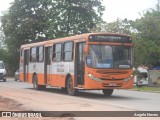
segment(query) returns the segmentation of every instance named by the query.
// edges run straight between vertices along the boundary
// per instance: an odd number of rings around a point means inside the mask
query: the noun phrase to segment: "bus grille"
[[[124,78],[118,79],[110,79],[100,78],[100,79],[108,81],[120,81],[124,80]]]
[[[129,72],[127,71],[97,71],[97,73],[104,74],[116,75],[123,74],[127,74]]]

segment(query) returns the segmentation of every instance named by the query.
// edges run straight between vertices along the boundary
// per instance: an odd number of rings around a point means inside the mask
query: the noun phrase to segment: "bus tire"
[[[102,91],[105,96],[111,96],[113,92],[113,89],[103,89]]]
[[[74,88],[72,77],[68,77],[67,81],[67,85],[66,88],[67,86],[67,91],[70,96],[75,96],[77,93],[78,92],[77,89]]]
[[[33,78],[33,86],[35,90],[42,90],[46,89],[46,86],[44,85],[38,85],[38,79],[37,75],[34,75]]]

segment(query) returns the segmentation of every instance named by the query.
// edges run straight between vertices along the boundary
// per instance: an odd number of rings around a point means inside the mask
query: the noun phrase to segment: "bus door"
[[[24,50],[24,58],[23,71],[24,81],[28,81],[28,73],[29,71],[28,69],[29,65],[28,67],[29,61],[29,50]]]
[[[45,58],[44,62],[45,60],[44,67],[44,74],[45,84],[51,84],[51,48],[53,47],[45,47]]]
[[[85,56],[84,51],[85,43],[83,42],[79,43],[76,43],[76,56],[75,61],[76,59],[75,64],[75,81],[76,79],[75,84],[81,85],[84,85],[84,75],[85,69],[84,71],[85,65]]]

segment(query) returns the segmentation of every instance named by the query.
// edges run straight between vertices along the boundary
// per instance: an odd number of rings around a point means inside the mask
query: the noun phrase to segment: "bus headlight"
[[[101,79],[96,77],[89,73],[88,76],[90,79],[100,82],[102,82],[102,80]]]
[[[127,82],[128,81],[132,79],[133,77],[133,75],[130,76],[130,77],[123,79],[123,80]]]

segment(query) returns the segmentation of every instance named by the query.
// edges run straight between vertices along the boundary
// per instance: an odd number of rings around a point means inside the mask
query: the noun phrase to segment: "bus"
[[[23,45],[21,46],[20,55],[20,80],[26,82],[33,84],[34,89],[39,90],[44,89],[48,86],[57,87],[61,88],[66,91],[70,96],[76,95],[79,90],[102,90],[104,95],[109,96],[112,94],[114,89],[129,89],[133,87],[133,65],[132,67],[133,59],[133,50],[132,52],[133,47],[132,38],[128,35],[123,34],[107,33],[87,33],[85,34],[50,40]]]

